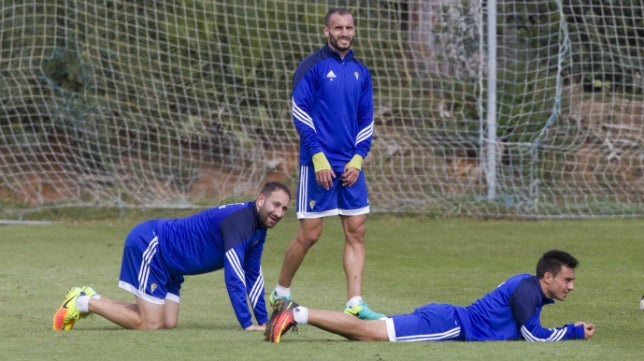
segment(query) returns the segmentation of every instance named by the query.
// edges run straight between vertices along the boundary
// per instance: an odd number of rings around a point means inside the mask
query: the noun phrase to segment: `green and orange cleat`
[[[83,293],[82,287],[73,287],[66,294],[63,302],[54,315],[52,325],[52,329],[56,331],[66,330],[70,330],[73,328],[75,321],[80,318],[80,313],[75,304],[76,299]]]
[[[72,287],[66,294],[63,302],[54,315],[52,325],[52,329],[56,331],[67,330],[71,330],[74,326],[75,322],[81,318],[86,318],[89,314],[88,312],[80,312],[76,306],[76,301],[79,296],[86,295],[92,297],[98,294],[92,287],[86,286],[81,287]]]

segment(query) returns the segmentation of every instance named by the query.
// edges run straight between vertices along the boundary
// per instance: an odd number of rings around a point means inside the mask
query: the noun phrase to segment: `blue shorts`
[[[418,308],[411,314],[392,316],[386,319],[389,338],[391,342],[432,341],[465,340],[461,330],[460,323],[454,306],[447,304],[439,304],[431,303]]]
[[[301,165],[300,171],[297,195],[296,212],[298,219],[311,218],[317,218],[329,216],[342,215],[350,216],[366,214],[370,211],[369,206],[367,186],[366,180],[363,172],[360,172],[359,176],[355,184],[349,187],[342,185],[341,175],[336,172],[337,176],[334,180],[332,188],[327,191],[316,182],[315,173],[313,165]]]
[[[184,280],[183,276],[173,276],[168,273],[159,253],[158,246],[159,241],[156,232],[157,220],[144,222],[134,227],[129,233],[125,241],[119,283],[119,287],[131,292],[137,297],[154,304],[164,304],[165,299],[179,303],[181,285]]]

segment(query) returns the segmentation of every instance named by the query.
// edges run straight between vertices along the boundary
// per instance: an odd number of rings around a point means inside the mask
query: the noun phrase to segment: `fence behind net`
[[[459,216],[546,218],[644,215],[644,80],[644,13],[639,1],[560,0],[466,1],[297,1],[293,0],[235,1],[25,1],[4,5],[0,12],[0,198],[4,218],[14,218],[31,211],[54,207],[199,207],[253,196],[265,180],[281,180],[295,187],[297,173],[298,139],[290,117],[291,74],[302,58],[323,45],[323,18],[328,7],[347,6],[354,12],[358,30],[354,47],[357,55],[372,71],[375,93],[375,137],[365,165],[373,211]],[[494,67],[489,67],[488,6],[494,6],[496,27]],[[492,79],[496,84],[491,94],[487,86]]]

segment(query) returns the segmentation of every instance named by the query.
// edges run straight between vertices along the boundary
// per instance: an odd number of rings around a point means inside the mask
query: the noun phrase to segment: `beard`
[[[343,37],[334,37],[330,35],[329,36],[329,43],[333,49],[334,48],[337,51],[341,52],[348,51],[351,47],[354,39],[353,38]],[[348,41],[348,45],[346,46],[342,46],[338,43],[342,40]]]

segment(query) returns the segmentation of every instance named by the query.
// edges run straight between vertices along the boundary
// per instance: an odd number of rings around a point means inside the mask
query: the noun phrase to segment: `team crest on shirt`
[[[336,74],[332,71],[334,70],[330,70],[327,74],[326,77],[331,81],[335,81],[333,80],[337,77]]]
[[[354,77],[355,75],[356,80],[359,80],[359,74],[356,70],[356,72],[354,72]]]
[[[309,200],[309,207],[312,211],[315,205],[316,205],[316,201],[315,200],[311,200],[310,202]]]

